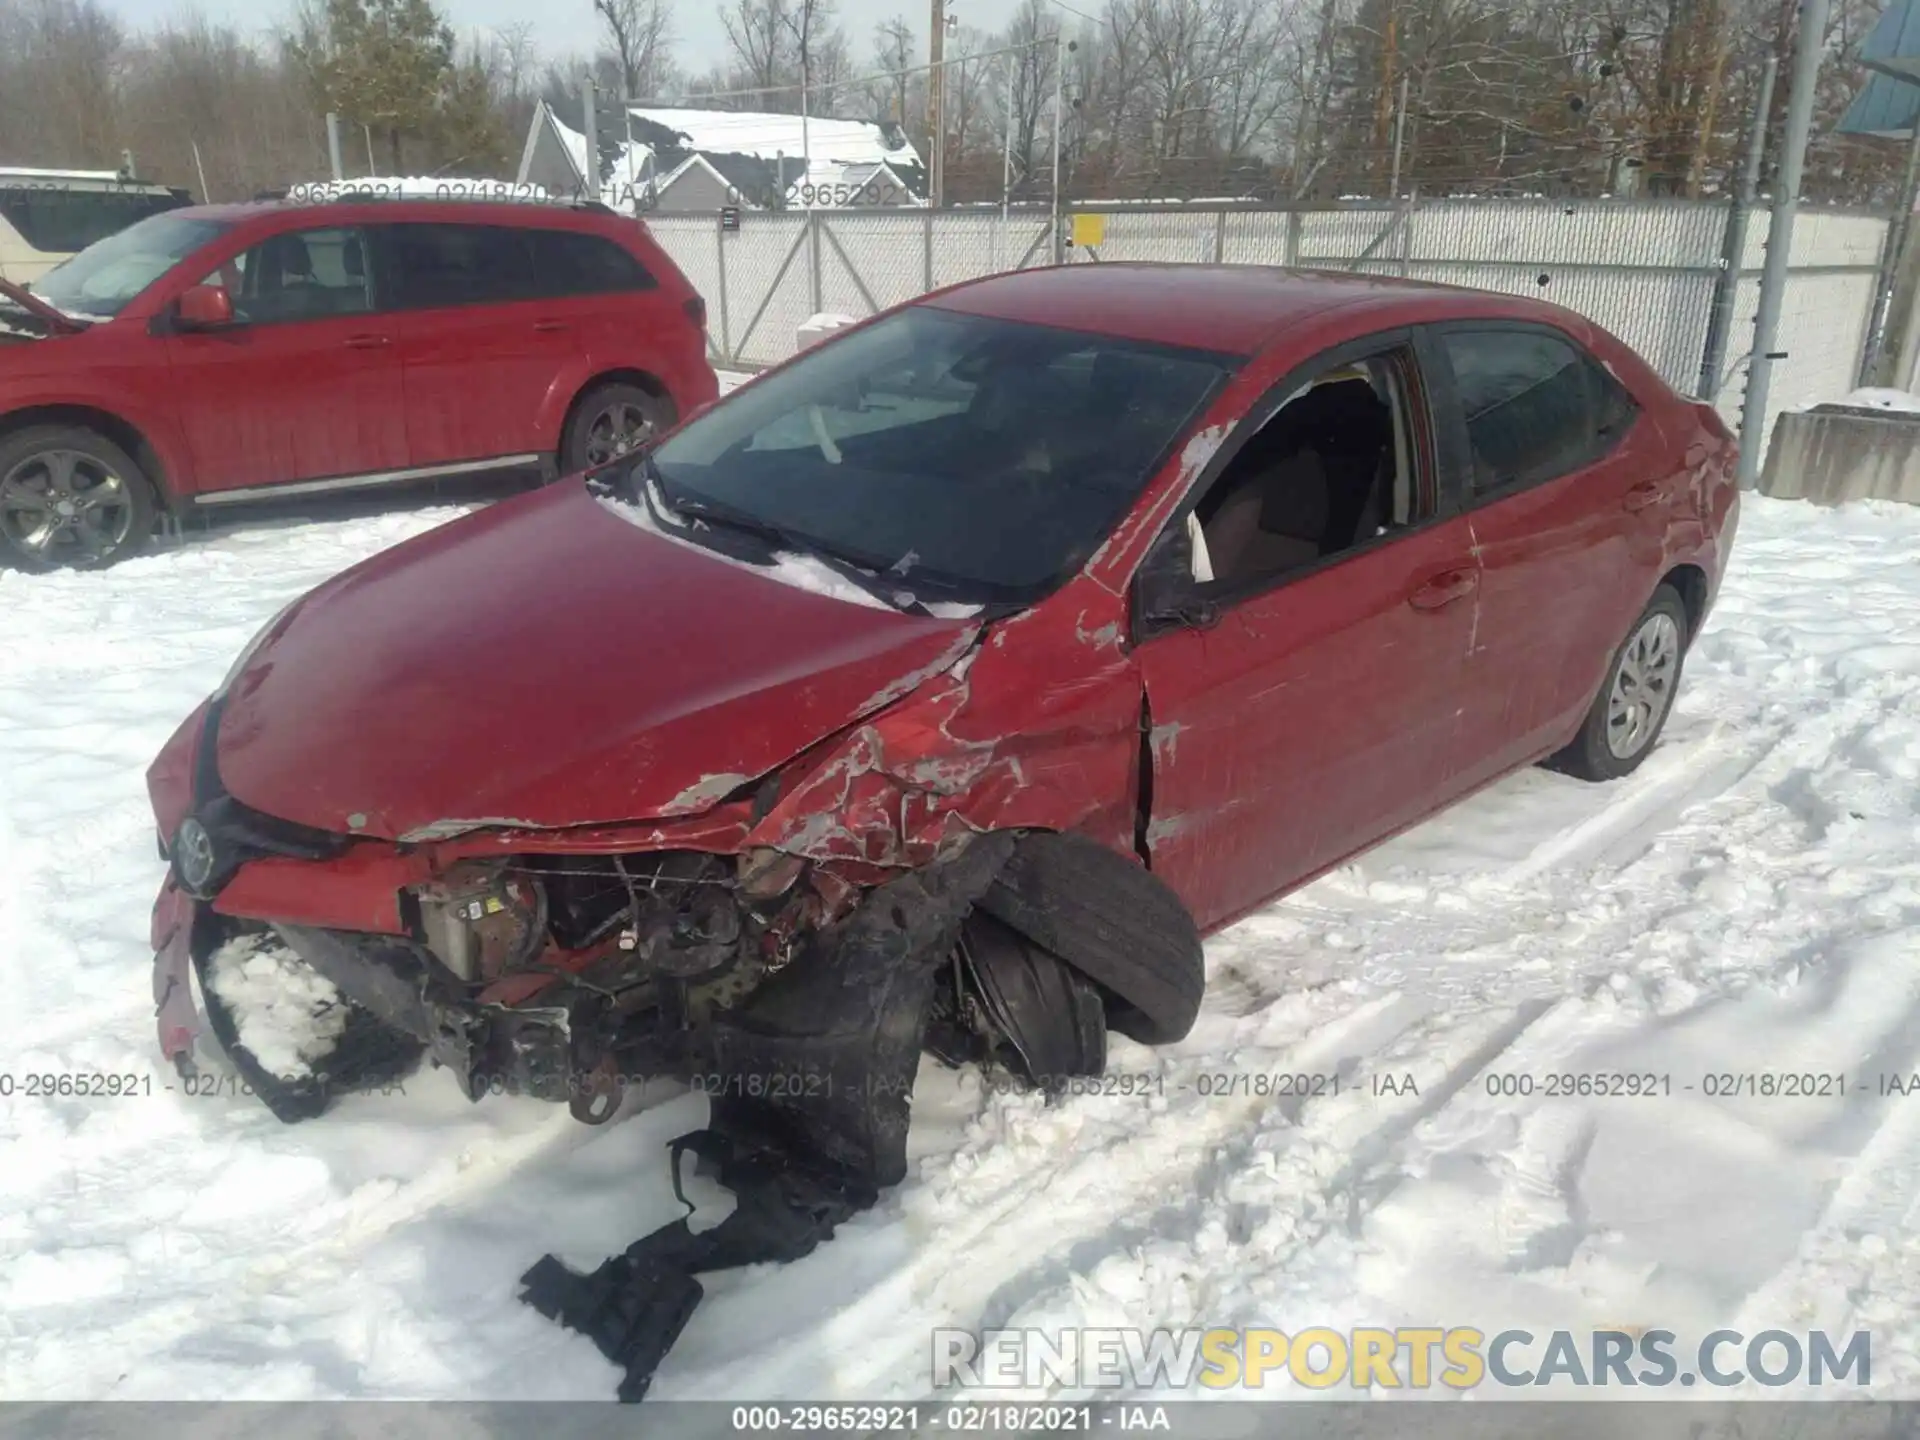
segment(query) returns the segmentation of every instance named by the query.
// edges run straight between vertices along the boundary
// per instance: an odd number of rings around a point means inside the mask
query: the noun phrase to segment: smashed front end
[[[221,778],[224,694],[183,724],[148,775],[169,872],[153,917],[160,1044],[189,1073],[202,1016],[248,1084],[285,1120],[317,1115],[336,1094],[386,1082],[425,1056],[474,1098],[509,1092],[565,1102],[588,1123],[612,1117],[629,1085],[660,1076],[691,1083],[711,1098],[709,1126],[673,1146],[689,1151],[714,1163],[740,1203],[724,1223],[695,1235],[680,1221],[581,1277],[548,1256],[526,1274],[524,1300],[592,1339],[627,1372],[622,1398],[638,1399],[701,1295],[695,1272],[804,1254],[906,1173],[906,1135],[919,1056],[1002,1064],[1034,1083],[1103,1070],[1107,1026],[1150,1042],[1183,1035],[1199,1005],[1199,940],[1185,911],[1134,855],[1140,702],[1117,644],[1068,626],[1060,639],[1087,660],[1071,683],[1039,691],[968,634],[893,682],[858,718],[758,777],[720,776],[676,797],[676,813],[616,824],[537,828],[508,818],[437,821],[393,837],[325,832],[260,814],[227,792]],[[316,999],[318,1039],[253,1041],[247,981],[270,962],[292,962]],[[1153,966],[1193,973],[1190,997],[1133,988]]]

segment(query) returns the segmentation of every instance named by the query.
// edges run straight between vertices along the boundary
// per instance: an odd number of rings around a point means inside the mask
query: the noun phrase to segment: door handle
[[[1408,603],[1417,610],[1434,611],[1465,597],[1477,590],[1478,572],[1472,569],[1457,569],[1435,576],[1414,590],[1408,598]]]
[[[1627,491],[1623,499],[1623,508],[1629,512],[1638,512],[1658,502],[1662,497],[1662,487],[1658,482],[1648,481],[1635,485]]]
[[[559,333],[567,331],[570,327],[564,320],[540,320],[534,322],[533,328],[536,333]]]
[[[366,350],[384,348],[391,344],[390,337],[378,334],[362,334],[349,337],[345,342],[347,348]]]

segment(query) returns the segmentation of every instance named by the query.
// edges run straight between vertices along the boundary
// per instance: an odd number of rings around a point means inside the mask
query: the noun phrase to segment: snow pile
[[[310,1078],[316,1065],[333,1052],[346,1026],[349,1010],[336,986],[305,963],[287,947],[264,935],[238,936],[208,957],[211,988],[233,1016],[241,1041],[268,1074],[283,1080]]]
[[[933,1327],[1472,1324],[1487,1331],[1616,1325],[1873,1332],[1872,1395],[1920,1398],[1920,1262],[1910,1218],[1920,1197],[1920,1107],[1875,1085],[1920,1068],[1920,511],[1888,503],[1824,509],[1748,497],[1726,593],[1696,646],[1666,740],[1636,776],[1593,787],[1539,769],[1521,772],[1208,941],[1208,1001],[1189,1039],[1156,1052],[1115,1038],[1112,1072],[1155,1080],[1149,1091],[1040,1099],[986,1092],[977,1074],[922,1067],[906,1182],[802,1262],[704,1276],[708,1297],[660,1372],[653,1398],[925,1400]],[[664,1145],[703,1122],[707,1101],[661,1082],[606,1127],[581,1127],[562,1107],[506,1096],[471,1105],[444,1073],[424,1070],[391,1095],[349,1095],[322,1120],[288,1128],[244,1096],[186,1097],[156,1054],[145,938],[160,873],[141,770],[245,642],[285,601],[325,576],[457,513],[443,507],[302,525],[250,520],[95,575],[0,575],[9,638],[0,648],[0,945],[15,1015],[0,1063],[17,1087],[0,1099],[0,1391],[13,1399],[610,1398],[618,1376],[594,1349],[516,1300],[518,1275],[547,1247],[584,1269],[678,1215]],[[28,1098],[19,1076],[132,1074],[150,1088],[120,1099]],[[1626,1099],[1547,1094],[1548,1076],[1665,1075],[1672,1091]],[[1743,1076],[1844,1074],[1845,1095],[1787,1099],[1745,1094]],[[1339,1093],[1275,1096],[1271,1076],[1341,1075]],[[1669,1398],[1746,1396],[1699,1385]]]

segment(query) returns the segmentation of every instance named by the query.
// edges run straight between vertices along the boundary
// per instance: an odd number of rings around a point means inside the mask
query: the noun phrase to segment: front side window
[[[525,230],[496,226],[422,223],[396,225],[390,230],[398,304],[408,308],[431,308],[505,302],[530,298],[537,292],[532,254]]]
[[[911,594],[970,603],[1029,604],[1079,568],[1128,509],[1163,455],[1239,362],[1237,358],[918,306],[901,312],[809,353],[688,424],[651,453],[647,466],[671,502],[740,515],[892,581]]]
[[[157,280],[229,228],[222,222],[202,217],[164,214],[150,217],[93,244],[36,280],[33,292],[59,310],[84,318],[116,316]]]
[[[1442,338],[1466,421],[1473,466],[1471,488],[1475,495],[1517,484],[1544,481],[1593,463],[1621,428],[1622,409],[1632,410],[1623,388],[1582,351],[1567,340],[1536,330],[1447,331]]]
[[[371,277],[366,261],[366,243],[363,231],[348,227],[329,227],[274,235],[217,268],[202,282],[224,286],[232,298],[236,321],[265,324],[367,314],[374,309]]]
[[[1305,570],[1423,522],[1431,514],[1420,481],[1407,392],[1414,361],[1409,351],[1395,347],[1359,361],[1328,367],[1298,387],[1240,447],[1197,504],[1189,527],[1195,579],[1225,596],[1247,591]]]

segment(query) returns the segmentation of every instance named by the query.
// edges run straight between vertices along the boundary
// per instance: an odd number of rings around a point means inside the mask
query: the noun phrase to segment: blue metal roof
[[[1911,137],[1916,122],[1920,120],[1920,85],[1879,73],[1871,75],[1836,127],[1837,134],[1905,139]]]
[[[1861,64],[1873,71],[1920,82],[1920,0],[1892,0],[1863,45],[1860,55]]]

